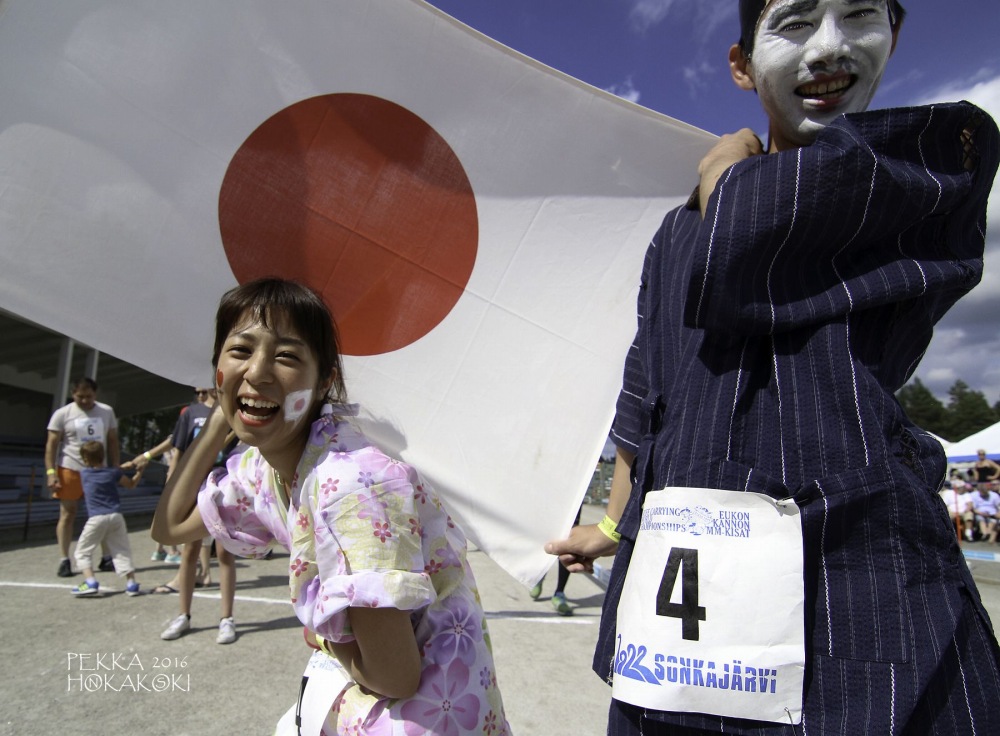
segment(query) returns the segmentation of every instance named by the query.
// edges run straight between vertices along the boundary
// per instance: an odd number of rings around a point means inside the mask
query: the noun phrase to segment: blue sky
[[[739,36],[736,0],[430,0],[431,4],[495,40],[585,82],[719,135],[744,127],[764,132],[767,125],[753,94],[738,90],[730,79],[727,64],[728,48]],[[937,100],[971,99],[1000,120],[1000,13],[994,0],[951,0],[946,3],[909,2],[905,2],[909,15],[873,106],[895,107]],[[942,321],[917,375],[941,398],[958,377],[985,394],[991,404],[1000,400],[1000,192],[991,201],[984,282]]]

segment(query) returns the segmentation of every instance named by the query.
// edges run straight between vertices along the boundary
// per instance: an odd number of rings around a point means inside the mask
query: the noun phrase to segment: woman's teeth
[[[276,412],[280,406],[277,403],[263,399],[253,398],[241,398],[239,402],[241,410],[245,413],[254,416],[268,416]]]

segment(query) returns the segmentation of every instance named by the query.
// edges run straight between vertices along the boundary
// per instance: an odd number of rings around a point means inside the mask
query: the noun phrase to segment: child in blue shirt
[[[123,470],[133,470],[137,467],[131,462],[123,464],[120,468],[104,467],[104,445],[94,440],[81,445],[80,454],[86,466],[81,472],[81,480],[89,517],[81,533],[75,552],[77,567],[84,573],[85,581],[71,591],[74,596],[91,596],[99,594],[99,585],[94,576],[92,561],[94,550],[104,542],[113,558],[116,573],[127,578],[126,592],[130,596],[140,595],[139,584],[135,579],[131,551],[124,518],[120,511],[120,500],[117,487],[135,488],[143,472],[140,468],[130,477],[124,474]]]

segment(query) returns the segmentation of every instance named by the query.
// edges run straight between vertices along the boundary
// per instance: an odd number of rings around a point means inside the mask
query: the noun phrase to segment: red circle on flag
[[[460,298],[472,273],[478,246],[478,218],[474,193],[457,155],[437,132],[414,113],[385,99],[363,94],[330,94],[303,100],[276,113],[257,128],[233,156],[220,189],[219,216],[223,246],[236,279],[242,283],[265,275],[296,279],[321,292],[335,315],[344,355],[378,355],[405,347],[426,335],[445,318]]]

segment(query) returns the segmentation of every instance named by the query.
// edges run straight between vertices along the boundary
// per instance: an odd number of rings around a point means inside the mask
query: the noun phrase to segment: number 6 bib
[[[799,511],[793,500],[778,501],[761,494],[708,489],[671,487],[646,494],[640,528],[618,606],[613,698],[635,705],[660,711],[692,712],[792,724],[801,722],[804,666],[804,604],[802,535]]]

